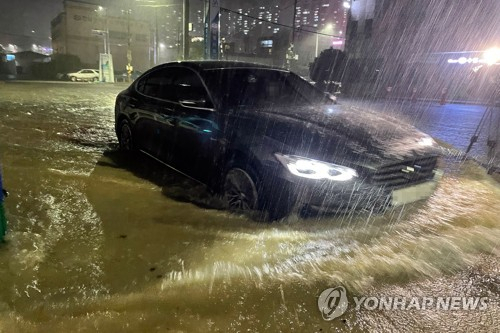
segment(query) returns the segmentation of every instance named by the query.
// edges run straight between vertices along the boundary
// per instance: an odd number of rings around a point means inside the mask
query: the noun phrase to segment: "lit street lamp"
[[[483,54],[483,56],[484,62],[488,64],[488,65],[492,65],[500,63],[500,49],[498,48],[492,48],[488,50],[486,50]]]
[[[328,23],[330,24],[325,25],[321,32],[316,32],[316,42],[315,53],[315,57],[319,56],[318,55],[319,39],[319,34],[322,33],[326,33],[330,31],[333,33],[333,24]]]
[[[160,61],[162,54],[162,49],[163,51],[166,47],[166,44],[162,42],[161,42],[159,43],[158,44],[158,48],[159,46],[158,53],[158,61]],[[165,53],[164,50],[163,53]]]
[[[183,58],[188,60],[189,56],[189,0],[183,0],[183,3],[171,4],[165,4],[157,3],[162,1],[152,0],[135,0],[140,3],[142,3],[137,6],[141,7],[145,7],[154,8],[155,12],[155,25],[154,48],[154,63],[155,65],[159,62],[160,46],[158,30],[158,25],[157,8],[164,8],[176,6],[182,6],[183,8]]]
[[[309,31],[305,30],[303,31],[308,32],[315,33],[316,36],[315,41],[315,57],[319,56],[318,55],[319,49],[319,35],[326,35],[329,37],[333,37],[333,31],[334,25],[330,23],[326,24],[322,30],[318,30],[318,27],[310,26],[306,25],[302,25],[301,28],[304,27],[316,29],[316,32]]]
[[[105,30],[96,29],[92,29],[92,34],[103,37],[103,53],[108,54],[107,43],[107,34]]]
[[[104,30],[94,29],[92,31],[93,34],[103,37],[104,44],[104,48],[103,53],[99,53],[99,68],[100,66],[99,75],[99,80],[102,82],[114,82],[113,66],[111,53],[109,32],[108,23],[107,8],[99,5],[95,11],[98,15],[102,15],[104,19]]]
[[[104,19],[104,30],[93,30],[101,33],[104,37],[104,53],[109,54],[111,53],[110,50],[109,32],[108,23],[107,12],[107,8],[99,5],[97,10],[94,10],[98,13],[103,13]]]

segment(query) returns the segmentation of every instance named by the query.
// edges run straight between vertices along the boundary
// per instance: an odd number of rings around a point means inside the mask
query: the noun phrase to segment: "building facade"
[[[285,55],[291,51],[289,46],[293,45],[294,59],[292,68],[307,76],[309,63],[323,50],[331,47],[343,49],[345,40],[345,29],[347,22],[347,11],[342,0],[282,0],[263,4],[262,2],[250,7],[236,6],[221,9],[221,38],[231,45],[230,49],[239,54],[251,54],[262,57],[272,58],[274,65],[283,66],[287,63]]]
[[[153,25],[153,29],[154,33],[153,40],[157,48],[158,58],[156,63],[161,63],[183,59],[184,28],[183,5],[182,1],[175,4],[169,4],[150,9],[149,13],[143,12],[144,16],[149,17]],[[191,1],[189,5],[189,31],[190,53],[189,59],[199,59],[203,58],[203,44],[204,30],[205,8],[204,3],[200,1]]]
[[[150,40],[151,34],[151,26],[149,22],[134,19],[130,10],[125,11],[119,16],[109,16],[102,7],[92,4],[81,2],[64,0],[64,11],[51,21],[52,46],[54,54],[69,54],[78,56],[83,63],[98,69],[99,53],[106,53],[108,46],[113,58],[114,70],[125,71],[131,55],[131,64],[135,70],[143,71],[151,67],[152,59],[152,52]]]
[[[348,10],[344,5],[345,1],[339,0],[298,0],[295,15],[295,24],[296,30],[293,36],[295,52],[299,55],[297,62],[297,67],[303,71],[308,71],[309,64],[325,49],[331,48],[344,50],[345,44],[345,34],[348,16]]]

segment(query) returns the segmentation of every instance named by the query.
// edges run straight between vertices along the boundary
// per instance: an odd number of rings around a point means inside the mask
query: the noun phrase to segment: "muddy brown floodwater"
[[[292,216],[280,223],[263,224],[210,207],[212,199],[198,186],[190,183],[143,156],[127,156],[118,152],[113,125],[113,99],[124,85],[41,83],[0,83],[0,153],[5,185],[12,194],[5,202],[9,223],[7,242],[0,246],[0,332],[373,332],[390,331],[413,332],[497,332],[500,326],[499,295],[500,189],[498,183],[473,162],[462,163],[453,157],[457,152],[446,148],[445,174],[431,199],[379,215],[359,214],[307,220]],[[471,296],[488,298],[487,308],[482,310],[440,310],[424,309],[394,310],[357,308],[352,300],[354,296],[393,297],[438,297]],[[318,297],[325,288],[345,286],[350,300],[346,314],[331,321],[324,321],[317,307]]]

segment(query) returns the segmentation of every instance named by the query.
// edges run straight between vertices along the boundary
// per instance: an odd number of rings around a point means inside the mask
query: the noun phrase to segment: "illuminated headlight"
[[[428,137],[424,137],[419,140],[418,143],[423,146],[432,146],[436,143],[435,142],[431,137],[427,136]]]
[[[303,157],[276,153],[275,155],[281,164],[287,168],[289,172],[296,176],[310,179],[319,180],[324,179],[336,181],[347,181],[358,176],[356,170],[347,167],[315,160]]]

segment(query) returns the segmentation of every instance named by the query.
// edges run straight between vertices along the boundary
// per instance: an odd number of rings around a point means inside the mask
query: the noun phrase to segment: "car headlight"
[[[296,176],[310,179],[319,180],[324,179],[336,181],[348,181],[355,177],[358,177],[356,170],[343,166],[324,162],[299,156],[287,155],[276,153],[275,156],[281,164],[287,168],[289,172]]]
[[[432,146],[436,144],[436,143],[430,136],[426,136],[419,139],[418,144],[424,146]]]

